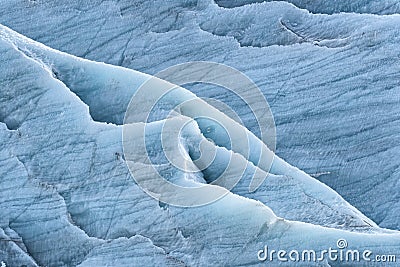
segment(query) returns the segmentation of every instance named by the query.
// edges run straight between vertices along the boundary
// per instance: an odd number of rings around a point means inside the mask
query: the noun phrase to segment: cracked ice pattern
[[[0,218],[0,260],[28,266],[47,265],[51,266],[92,265],[110,262],[110,254],[119,259],[111,265],[130,265],[133,261],[153,265],[256,264],[255,252],[265,244],[309,249],[306,240],[315,240],[315,249],[331,247],[338,237],[347,238],[350,244],[383,253],[399,251],[399,234],[380,236],[376,234],[364,235],[277,219],[263,203],[285,218],[355,231],[366,228],[365,218],[339,198],[337,203],[345,207],[326,206],[321,196],[330,191],[323,187],[317,187],[323,193],[311,195],[301,188],[305,184],[289,176],[270,176],[258,194],[248,194],[240,183],[233,193],[262,201],[256,202],[233,195],[210,206],[189,211],[159,204],[142,192],[133,182],[122,159],[121,130],[119,126],[94,122],[88,112],[95,120],[119,123],[132,90],[148,76],[142,74],[74,58],[35,45],[2,27],[1,35],[1,79],[0,134],[2,142],[0,153],[1,190],[0,201],[1,213],[7,215]],[[67,3],[54,1],[18,2],[6,1],[0,11],[1,22],[45,44],[78,55],[152,73],[172,64],[190,60],[208,59],[226,63],[245,72],[259,84],[272,106],[278,125],[278,154],[332,186],[353,204],[382,226],[399,229],[398,162],[399,67],[398,32],[399,18],[349,14],[315,16],[285,3],[268,3],[224,10],[209,2],[197,5],[194,0],[162,5],[156,2],[133,2],[91,1],[83,5],[74,1]],[[240,110],[240,102],[216,88],[196,85],[190,88],[199,95],[220,97]],[[128,76],[127,80],[114,79]]]
[[[2,1],[3,7],[0,11],[0,21],[14,29],[54,48],[79,56],[131,68],[152,74],[174,64],[196,60],[207,60],[225,63],[238,69],[248,75],[260,86],[270,104],[277,123],[277,153],[287,161],[314,175],[339,192],[342,196],[381,226],[396,229],[400,228],[398,183],[399,171],[399,89],[399,17],[344,13],[331,15],[314,15],[285,2],[268,2],[229,9],[220,8],[211,1],[171,1],[90,1],[83,4],[77,1],[37,1],[33,2],[13,1]],[[398,3],[394,1],[336,1],[328,3],[321,1],[311,6],[319,10],[324,6],[328,13],[343,11],[384,14],[397,12]],[[233,96],[217,89],[204,87],[188,87],[198,95],[222,99],[240,113],[240,105]],[[247,128],[252,129],[251,118],[242,113]]]
[[[313,13],[325,13],[330,14],[344,12],[364,13],[385,15],[390,14],[398,14],[400,11],[400,2],[397,0],[360,0],[356,1],[352,0],[343,0],[339,1],[325,0],[315,0],[311,1],[307,0],[289,0],[285,2],[291,3],[295,5],[300,8],[306,9]],[[269,0],[237,0],[233,1],[227,0],[214,0],[218,5],[229,8],[241,6],[255,3],[272,2]]]

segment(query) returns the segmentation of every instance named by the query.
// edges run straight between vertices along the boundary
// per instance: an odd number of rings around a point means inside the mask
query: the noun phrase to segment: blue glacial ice
[[[398,15],[383,16],[366,6],[364,13],[313,14],[286,2],[267,2],[226,9],[209,0],[203,1],[190,0],[169,2],[159,1],[90,1],[83,4],[78,1],[37,1],[33,2],[3,1],[0,13],[0,22],[25,35],[54,48],[77,56],[121,66],[150,74],[154,74],[174,64],[197,60],[206,60],[223,63],[236,68],[250,77],[261,89],[269,102],[277,124],[277,154],[295,166],[314,176],[334,189],[354,206],[383,227],[394,229],[400,228],[398,182],[398,163],[395,159],[399,158],[398,103],[400,98],[398,88],[399,80]],[[193,85],[186,87],[199,96],[216,98],[225,102],[241,115],[247,128],[257,134],[251,118],[234,96],[222,90],[205,85]],[[353,1],[355,6],[381,5],[382,9],[398,5],[389,1]],[[336,6],[346,2],[333,1],[321,6],[345,12]],[[76,89],[81,91],[93,87],[70,81]],[[98,121],[108,121],[99,114]],[[126,98],[122,93],[121,102]],[[356,9],[351,11],[363,13]],[[65,81],[68,86],[68,76]]]
[[[266,245],[280,249],[314,249],[318,251],[335,246],[337,239],[345,238],[352,248],[373,250],[377,254],[396,254],[400,251],[399,182],[399,82],[400,78],[399,15],[381,16],[399,11],[397,1],[356,1],[352,4],[325,3],[307,5],[307,1],[266,2],[224,9],[211,1],[119,1],[90,1],[84,4],[77,1],[2,1],[0,13],[0,27],[0,136],[1,140],[0,159],[0,260],[11,266],[95,266],[104,265],[121,266],[144,265],[151,266],[258,265],[257,252]],[[153,154],[158,172],[169,174],[171,181],[194,186],[211,181],[233,154],[238,165],[247,167],[243,177],[230,193],[210,205],[193,208],[179,208],[155,200],[142,191],[131,176],[126,164],[134,164],[143,180],[153,180],[148,164],[124,158],[122,145],[123,119],[129,101],[139,86],[165,67],[192,60],[209,60],[226,64],[241,70],[256,82],[269,102],[277,124],[277,155],[270,170],[232,148],[205,139],[205,126],[191,118],[203,110],[225,117],[206,103],[190,106],[176,117],[153,121],[145,125],[139,121],[134,127],[148,127],[149,149]],[[181,118],[191,121],[186,135],[179,137],[171,133],[171,153],[179,155],[178,147],[182,144],[192,156],[203,141],[216,150],[216,162],[203,172],[187,173],[163,162],[158,139],[163,122],[173,123]],[[193,84],[180,89],[175,101],[184,101],[189,97],[213,97],[227,103],[240,115],[249,131],[233,122],[226,123],[252,136],[255,148],[262,150],[266,147],[257,137],[258,133],[250,114],[234,96],[223,90],[206,84]],[[255,192],[249,192],[248,188],[253,172],[267,178]],[[315,266],[338,266],[333,262],[325,261]],[[227,179],[236,174],[233,168]]]

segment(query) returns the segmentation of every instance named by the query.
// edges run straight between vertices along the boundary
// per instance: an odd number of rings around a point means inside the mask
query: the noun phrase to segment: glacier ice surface
[[[191,60],[212,60],[233,66],[246,73],[260,85],[276,117],[278,136],[277,154],[331,186],[345,198],[279,158],[261,188],[252,194],[247,191],[248,179],[259,167],[242,157],[247,166],[244,177],[231,194],[208,206],[191,209],[178,208],[159,203],[145,194],[134,182],[124,162],[121,141],[123,113],[134,90],[149,77],[141,72],[80,59],[36,43],[2,26],[0,31],[1,67],[0,127],[1,145],[1,204],[0,237],[11,241],[1,242],[1,257],[14,256],[0,259],[10,264],[62,266],[78,265],[91,266],[101,263],[128,265],[133,262],[175,266],[210,264],[222,265],[257,264],[256,252],[266,244],[280,248],[310,249],[308,240],[313,240],[312,248],[319,250],[334,245],[337,239],[344,238],[354,247],[372,249],[377,253],[398,253],[400,244],[399,232],[380,229],[356,208],[383,227],[399,228],[398,161],[398,119],[399,81],[398,16],[378,16],[367,14],[314,15],[286,3],[267,3],[224,9],[209,1],[177,1],[173,3],[148,2],[130,1],[92,1],[82,4],[77,1],[37,1],[33,2],[1,1],[0,22],[54,48],[85,58],[110,63],[153,74],[167,66]],[[246,126],[253,131],[250,116],[232,95],[211,86],[195,85],[186,87],[199,96],[213,96],[228,102],[247,122]],[[194,128],[183,142],[194,150],[202,140],[201,129]],[[167,165],[159,165],[160,172],[172,173],[177,181],[188,176]],[[189,180],[193,183],[207,182],[206,172]],[[228,148],[218,147],[221,161],[231,153]],[[371,10],[350,10],[362,13],[381,13]],[[158,152],[156,141],[152,152]],[[158,135],[156,126],[152,134]]]

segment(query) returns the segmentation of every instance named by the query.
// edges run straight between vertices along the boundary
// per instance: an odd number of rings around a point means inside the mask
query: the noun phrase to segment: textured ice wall
[[[73,58],[33,44],[2,27],[1,38],[1,107],[0,111],[1,159],[1,204],[0,259],[12,265],[92,265],[97,264],[128,265],[136,261],[148,265],[257,264],[256,252],[266,244],[280,248],[311,249],[307,240],[315,240],[312,248],[321,249],[334,245],[338,238],[346,238],[353,247],[373,249],[377,253],[391,253],[399,251],[399,235],[358,234],[277,219],[263,203],[269,206],[281,217],[324,225],[356,230],[371,229],[361,222],[365,218],[351,208],[328,206],[315,195],[306,194],[298,180],[285,176],[269,176],[259,194],[247,194],[245,185],[239,185],[234,192],[263,202],[256,202],[233,195],[209,208],[186,211],[154,202],[134,184],[123,161],[120,142],[121,130],[118,126],[99,123],[91,120],[115,122],[121,117],[122,106],[108,104],[112,100],[119,103],[129,97],[133,90],[126,85],[139,85],[147,76],[140,73]],[[227,10],[219,8],[211,2],[199,4],[187,1],[168,4],[157,2],[99,2],[5,1],[0,6],[1,22],[35,39],[70,53],[153,73],[172,64],[192,60],[215,60],[237,67],[260,84],[273,109],[278,125],[278,152],[280,156],[333,186],[351,202],[382,226],[399,227],[398,207],[398,123],[399,83],[398,16],[380,16],[349,14],[328,15],[312,15],[285,3],[268,3]],[[204,96],[214,95],[231,103],[246,118],[235,98],[216,88],[200,85],[191,87],[192,91]],[[337,204],[346,203],[339,197]]]
[[[370,233],[355,233],[366,229],[351,224],[368,220],[327,187],[315,182],[313,188],[300,188],[307,185],[307,179],[297,180],[289,176],[270,176],[258,196],[272,195],[278,199],[260,199],[263,203],[231,194],[210,205],[193,209],[175,208],[156,201],[144,193],[133,181],[122,156],[121,126],[94,121],[90,115],[91,104],[103,91],[114,90],[115,99],[109,98],[109,105],[102,106],[106,114],[120,114],[113,104],[120,99],[119,94],[133,94],[136,86],[148,76],[134,71],[84,60],[63,54],[31,41],[2,26],[0,36],[1,40],[1,121],[1,204],[2,256],[8,265],[25,264],[29,266],[45,265],[54,266],[91,266],[101,264],[128,266],[134,264],[170,266],[229,265],[255,265],[259,263],[256,253],[266,244],[279,248],[314,249],[319,251],[329,246],[334,246],[337,239],[344,238],[355,247],[373,249],[375,253],[394,253],[399,249],[400,239],[397,232],[387,232],[369,227]],[[291,214],[300,220],[304,219],[317,224],[340,223],[335,227],[350,229],[355,232],[325,228],[312,224],[293,222],[278,218],[267,205],[280,202],[275,208],[284,212],[293,207]],[[93,96],[75,86],[68,87],[59,77],[68,77],[67,81],[79,81],[100,94]],[[282,180],[295,182],[296,191],[286,183],[280,183],[269,192],[269,180]],[[182,173],[166,165],[159,165],[160,171],[172,172],[176,179],[181,179]],[[310,189],[314,195],[307,194],[308,199],[296,198]],[[186,140],[192,143],[202,137],[199,133]],[[279,198],[279,193],[293,198]],[[160,151],[154,143],[153,152]],[[171,142],[177,141],[176,136],[171,136]],[[317,215],[308,219],[304,214]],[[326,209],[326,201],[333,203]],[[155,127],[152,134],[159,135]],[[257,198],[257,194],[246,196]],[[239,186],[237,193],[243,193]],[[94,106],[94,113],[99,107]]]
[[[0,22],[26,35],[57,49],[79,56],[122,66],[152,74],[174,64],[195,60],[209,60],[228,64],[246,73],[260,86],[270,104],[277,123],[277,153],[287,161],[313,175],[335,189],[347,200],[383,227],[400,229],[399,207],[399,128],[399,30],[399,15],[384,16],[347,13],[329,15],[314,15],[285,2],[269,2],[229,9],[220,8],[212,1],[194,1],[90,1],[83,4],[79,1],[1,1]],[[314,2],[306,6],[312,11],[331,13],[345,11],[382,14],[397,12],[397,2],[383,1],[342,1]],[[215,88],[193,86],[188,88],[200,96],[213,96],[228,102],[242,115],[247,126],[252,129],[251,117],[240,109],[235,97]]]
[[[338,1],[334,0],[290,0],[286,1],[295,5],[300,8],[306,9],[313,13],[325,13],[330,14],[344,12],[364,13],[379,14],[383,15],[388,14],[398,14],[400,10],[400,2],[397,0],[342,0]],[[270,2],[272,1],[268,0],[216,0],[215,2],[220,6],[229,8],[241,6],[255,3]]]

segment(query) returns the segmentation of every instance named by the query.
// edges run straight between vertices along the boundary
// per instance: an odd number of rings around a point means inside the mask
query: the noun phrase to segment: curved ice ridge
[[[3,27],[2,35],[12,43],[20,51],[26,56],[41,64],[56,80],[60,81],[79,97],[87,105],[94,120],[117,124],[121,124],[129,102],[138,87],[145,81],[151,77],[135,71],[80,59],[48,48],[13,32]],[[247,133],[251,146],[250,152],[248,156],[241,156],[245,166],[249,164],[249,169],[244,175],[248,177],[240,183],[249,183],[253,172],[257,172],[261,176],[271,174],[280,177],[290,177],[292,183],[298,184],[301,188],[298,193],[304,197],[318,200],[317,205],[322,210],[328,210],[333,218],[311,218],[305,221],[323,225],[345,227],[355,226],[360,227],[377,226],[350,205],[333,190],[300,170],[290,165],[275,155],[270,170],[269,165],[265,165],[271,155],[269,148],[250,131],[244,129]],[[212,138],[218,147],[216,163],[210,166],[208,173],[217,172],[218,167],[223,170],[226,166],[223,159],[228,157],[225,153],[238,153],[242,155],[246,155],[246,151],[230,151],[218,136]],[[194,118],[204,110],[212,110],[218,112],[215,108],[205,103],[200,106],[198,102],[197,106],[189,106],[182,110],[182,115]],[[175,103],[184,102],[189,98],[195,97],[194,94],[182,88],[177,88],[178,92],[174,96]],[[197,148],[204,138],[201,134],[201,138],[188,136],[189,144],[183,144],[187,147]],[[298,217],[294,214],[305,214],[301,211],[286,211],[281,215],[296,220],[302,220],[302,217]],[[259,194],[253,194],[243,189],[236,191],[260,200],[265,199],[266,193]],[[17,113],[9,114],[5,113],[5,120],[11,120],[18,125],[23,123],[12,117],[18,115],[21,120],[26,118]],[[197,121],[196,125],[204,135],[209,125],[207,121]],[[231,127],[244,128],[223,114],[218,115],[229,123],[236,124]],[[152,149],[162,151],[161,144],[157,144],[154,139]],[[137,107],[136,113],[137,117],[143,109]],[[338,223],[338,218],[343,217],[342,223]],[[337,217],[335,213],[342,214]],[[299,208],[299,204],[293,207]],[[161,132],[160,128],[155,131]]]

